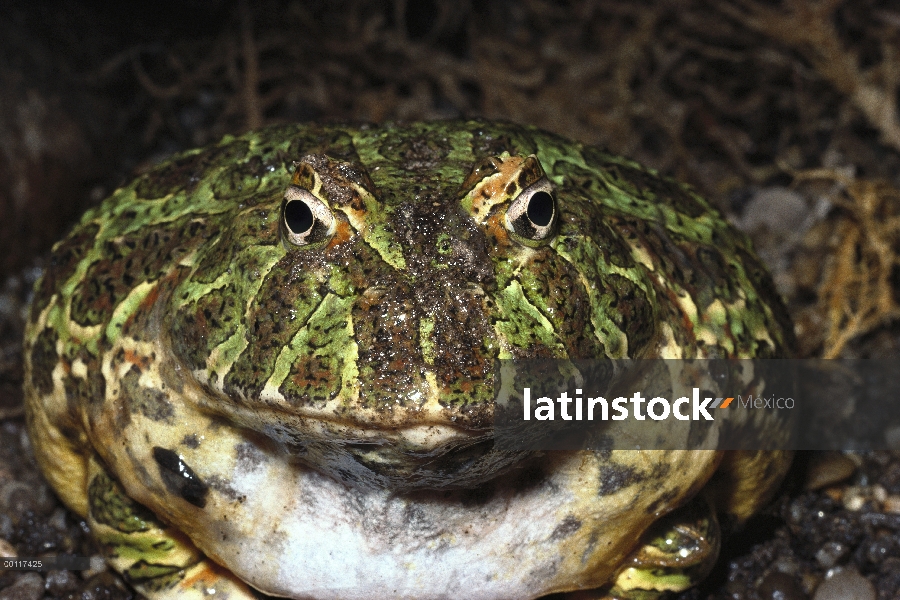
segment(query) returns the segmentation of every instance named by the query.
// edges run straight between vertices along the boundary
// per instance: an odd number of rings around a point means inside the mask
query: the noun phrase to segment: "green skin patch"
[[[119,569],[147,588],[171,589],[179,581],[201,581],[184,569],[214,569],[182,534],[172,534],[129,496],[161,513],[187,502],[173,520],[241,501],[230,479],[236,464],[249,469],[248,449],[231,448],[214,455],[204,449],[225,430],[271,460],[313,469],[349,486],[405,492],[475,489],[509,472],[518,459],[490,451],[497,358],[779,357],[790,354],[793,331],[768,275],[744,237],[692,190],[626,159],[529,127],[483,121],[454,121],[369,127],[298,125],[272,127],[178,155],[136,179],[89,212],[56,247],[50,266],[37,284],[25,341],[27,406],[31,431],[43,468],[68,504],[93,518]],[[678,481],[643,471],[640,460],[623,456],[615,483],[672,492],[653,509],[660,515],[697,491],[705,481]],[[744,506],[755,507],[779,478],[788,457],[779,454],[768,461],[755,459],[742,477],[755,484]],[[689,585],[705,571],[648,559],[634,572],[675,587]],[[175,562],[152,556],[172,538]],[[618,496],[598,494],[600,509],[625,501]],[[175,468],[184,456],[194,456],[182,474]],[[631,586],[652,593],[653,585],[644,582]],[[625,556],[617,539],[616,561]]]

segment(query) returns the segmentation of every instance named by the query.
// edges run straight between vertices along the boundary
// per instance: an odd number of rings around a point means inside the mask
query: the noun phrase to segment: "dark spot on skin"
[[[596,530],[593,530],[590,535],[588,542],[582,554],[581,561],[582,565],[586,563],[589,557],[593,556],[594,549],[598,540],[598,534]]]
[[[612,494],[624,488],[638,483],[644,480],[644,476],[635,472],[633,468],[612,463],[600,465],[600,482],[598,492],[598,496],[604,496]]]
[[[230,481],[221,477],[214,475],[207,480],[207,483],[210,488],[223,495],[229,500],[233,502],[243,502],[246,500],[246,496],[242,494],[232,486]]]
[[[87,367],[87,375],[86,379],[70,375],[63,378],[62,382],[66,397],[67,408],[70,415],[79,415],[86,406],[99,406],[105,401],[106,384],[97,359],[81,348],[75,358],[82,360]]]
[[[173,425],[175,413],[173,405],[166,394],[156,389],[145,387],[139,383],[142,371],[134,364],[122,378],[121,385],[121,396],[130,411],[137,411],[146,417],[156,422],[161,422]]]
[[[180,456],[171,450],[155,446],[153,450],[153,457],[159,467],[159,473],[168,490],[172,493],[178,495],[190,503],[200,508],[205,507],[209,486],[201,480],[183,460]]]
[[[407,535],[414,535],[422,539],[427,537],[433,539],[443,526],[440,522],[435,522],[433,514],[432,516],[420,506],[410,502],[404,509],[403,520],[406,524]],[[438,542],[444,547],[442,542]]]
[[[200,445],[200,440],[197,434],[188,434],[182,439],[182,444],[192,449],[197,449]]]
[[[539,567],[539,568],[528,571],[528,577],[530,580],[537,581],[551,579],[555,576],[559,568],[560,559],[556,559],[550,563]]]
[[[242,442],[236,446],[237,464],[238,469],[245,470],[252,470],[264,462],[265,456],[256,445],[246,442]]]
[[[674,500],[681,492],[680,488],[676,488],[669,490],[659,498],[649,505],[645,511],[649,514],[655,514],[663,507],[667,507],[672,506]]]
[[[91,224],[81,229],[76,229],[56,246],[50,258],[46,271],[37,285],[30,309],[30,322],[36,322],[40,313],[44,310],[61,283],[70,278],[83,258],[85,250],[93,245],[99,226],[95,224]]]
[[[174,368],[173,363],[168,361],[162,361],[159,366],[159,371],[162,379],[165,386],[172,390],[173,394],[181,394],[183,390],[183,381],[180,372]]]
[[[567,515],[561,523],[559,523],[550,536],[550,541],[556,541],[564,539],[573,534],[581,528],[582,522],[574,517],[573,515]]]
[[[507,186],[506,189],[506,193],[511,196],[515,193],[517,187],[515,182],[511,181]]]
[[[532,174],[531,169],[523,168],[519,174],[517,180],[519,187],[524,189],[529,184],[529,178]],[[526,167],[533,165],[526,164]]]

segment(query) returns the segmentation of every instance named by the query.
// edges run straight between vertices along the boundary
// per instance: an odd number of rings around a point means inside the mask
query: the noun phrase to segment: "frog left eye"
[[[546,178],[542,178],[525,189],[516,197],[507,210],[505,218],[506,228],[520,241],[526,244],[546,241],[553,235],[558,217],[558,208],[553,187]]]
[[[281,228],[283,239],[294,246],[306,246],[327,240],[333,235],[335,228],[335,220],[331,210],[324,202],[305,189],[291,184],[285,193],[281,211]]]

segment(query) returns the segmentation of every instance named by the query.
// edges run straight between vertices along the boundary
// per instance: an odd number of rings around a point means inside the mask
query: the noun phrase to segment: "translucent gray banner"
[[[900,358],[861,360],[773,359],[633,360],[521,360],[499,361],[495,389],[494,449],[511,451],[655,449],[672,450],[701,449],[742,450],[900,450]]]

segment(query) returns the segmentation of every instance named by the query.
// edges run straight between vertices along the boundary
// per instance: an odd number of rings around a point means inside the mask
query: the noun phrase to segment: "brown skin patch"
[[[500,252],[513,245],[506,228],[503,213],[497,212],[489,216],[485,224],[486,231],[496,250]]]
[[[92,264],[73,294],[72,309],[72,319],[81,325],[94,325],[108,322],[114,309],[135,286],[145,281],[154,281],[168,271],[195,246],[205,240],[210,233],[203,222],[186,217],[178,223],[154,227],[147,230],[102,243],[104,258]],[[143,309],[150,309],[148,303]]]
[[[175,410],[167,395],[162,391],[142,386],[139,382],[141,372],[136,365],[132,367],[121,379],[120,386],[120,400],[127,405],[127,410],[138,412],[144,416],[158,423],[170,426],[175,425]]]
[[[85,403],[92,407],[98,407],[105,401],[106,383],[101,371],[99,361],[84,348],[80,348],[72,360],[79,359],[86,365],[87,379],[69,376],[62,381],[66,392],[67,408],[69,416],[75,421],[79,420]]]
[[[55,330],[51,328],[45,328],[39,334],[30,348],[31,356],[31,364],[36,365],[55,365],[59,359],[56,349],[58,336]],[[37,392],[42,395],[48,395],[53,391],[52,369],[32,369],[31,376],[32,384]]]
[[[514,193],[518,185],[514,179],[525,161],[525,157],[512,156],[503,160],[498,158],[494,160],[493,165],[498,172],[484,181],[480,190],[473,200],[472,211],[481,214],[483,200],[507,196],[508,186],[512,185]]]
[[[304,355],[292,364],[287,379],[279,389],[292,406],[313,406],[320,407],[336,396],[341,386],[340,372],[345,362],[339,358],[321,357],[313,355]],[[315,334],[325,333],[316,330]]]
[[[173,350],[188,368],[195,370],[206,368],[206,360],[211,350],[226,340],[236,331],[242,308],[234,292],[234,286],[227,286],[215,294],[210,294],[202,297],[194,304],[185,306],[177,312],[175,321],[171,325]]]
[[[344,219],[338,219],[336,225],[335,233],[326,246],[325,252],[331,252],[338,247],[351,241],[355,234],[354,233],[349,223]]]
[[[40,314],[47,306],[57,289],[73,275],[83,257],[83,251],[95,237],[100,228],[95,224],[90,224],[75,230],[55,246],[45,273],[38,284],[29,311],[29,322],[35,322]]]
[[[459,197],[465,196],[479,183],[486,178],[498,172],[499,172],[499,160],[491,156],[476,164],[472,169],[460,186]],[[481,194],[487,196],[485,191]],[[501,154],[498,151],[497,155]]]
[[[353,309],[354,332],[358,347],[359,356],[357,362],[360,373],[360,397],[362,402],[372,406],[404,405],[407,400],[406,390],[424,387],[424,362],[416,329],[410,328],[414,315],[412,292],[408,286],[399,282],[376,295],[366,294],[359,298]]]

